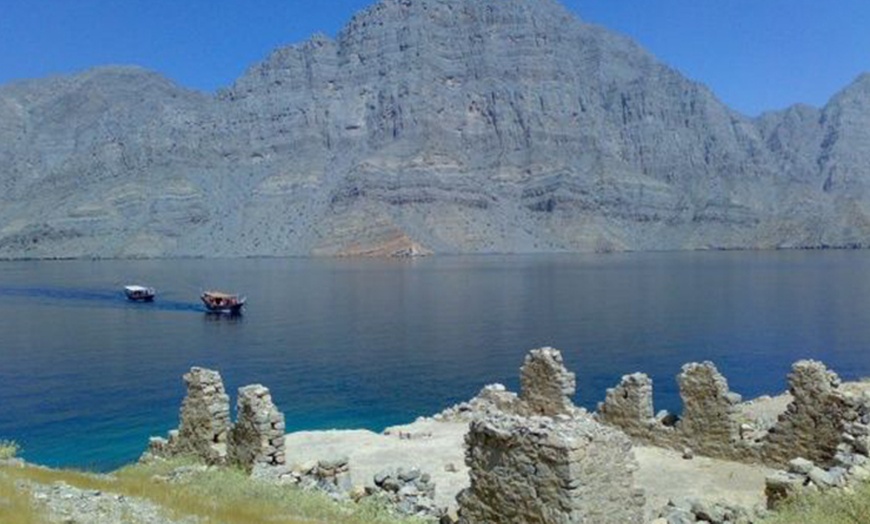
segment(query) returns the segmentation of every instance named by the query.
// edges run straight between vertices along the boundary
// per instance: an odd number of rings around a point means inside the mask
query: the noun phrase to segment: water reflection
[[[208,311],[200,309],[203,313],[204,321],[208,323],[221,323],[234,324],[241,323],[245,316],[241,313],[219,312]]]

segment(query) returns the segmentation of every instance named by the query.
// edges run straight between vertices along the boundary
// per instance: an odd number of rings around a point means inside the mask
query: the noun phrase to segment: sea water
[[[137,459],[152,435],[163,435],[178,424],[178,411],[185,392],[181,376],[194,365],[219,370],[234,405],[237,388],[257,382],[270,388],[277,407],[285,413],[288,429],[366,428],[378,430],[436,412],[471,397],[486,384],[499,382],[518,392],[520,365],[529,349],[550,345],[561,350],[567,367],[577,374],[577,404],[593,409],[622,375],[642,370],[654,379],[656,409],[680,410],[675,376],[685,362],[711,360],[728,379],[731,389],[747,397],[783,392],[791,363],[804,357],[822,360],[847,380],[870,376],[870,251],[784,251],[776,252],[711,252],[575,255],[441,257],[395,260],[277,259],[98,261],[20,261],[0,263],[0,439],[13,439],[23,447],[25,459],[46,465],[108,470]],[[249,303],[242,317],[205,315],[197,297],[206,288],[246,294]],[[157,288],[155,303],[132,303],[124,299],[122,286],[135,283]]]

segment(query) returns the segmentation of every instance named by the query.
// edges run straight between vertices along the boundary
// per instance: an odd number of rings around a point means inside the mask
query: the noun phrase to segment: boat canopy
[[[230,300],[239,298],[237,294],[233,294],[217,291],[205,291],[202,296],[218,299]]]

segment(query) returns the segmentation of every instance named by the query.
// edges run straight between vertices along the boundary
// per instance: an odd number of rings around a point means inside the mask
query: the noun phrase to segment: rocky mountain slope
[[[820,109],[799,106],[751,120],[725,107],[709,90],[665,66],[628,39],[579,20],[553,0],[383,0],[355,16],[335,40],[322,36],[276,51],[216,96],[188,91],[153,73],[133,67],[102,67],[75,76],[13,83],[0,87],[0,257],[129,257],[329,255],[807,247],[864,247],[870,237],[870,197],[866,194],[870,167],[870,76],[863,76]]]

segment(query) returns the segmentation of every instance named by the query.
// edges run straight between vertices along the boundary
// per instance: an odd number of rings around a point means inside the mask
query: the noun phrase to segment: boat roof
[[[206,291],[202,293],[204,296],[208,296],[216,298],[236,298],[239,296],[236,294],[229,293],[218,291]]]
[[[126,285],[123,287],[127,290],[132,291],[149,291],[152,289],[150,288],[145,286],[139,285]]]

